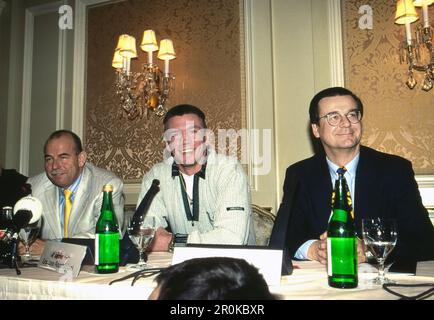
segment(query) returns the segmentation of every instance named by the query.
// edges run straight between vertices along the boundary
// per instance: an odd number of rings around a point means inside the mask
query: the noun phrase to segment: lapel
[[[85,215],[87,211],[85,206],[89,205],[88,200],[90,194],[92,189],[92,178],[91,171],[86,164],[83,169],[83,172],[81,180],[78,186],[74,201],[72,205],[69,226],[69,232],[70,236],[73,236],[78,223],[81,219],[83,215]]]
[[[59,200],[58,189],[47,177],[44,181],[44,187],[45,191],[42,194],[43,200],[42,198],[42,203],[45,203],[48,207],[44,208],[45,214],[43,215],[44,219],[44,223],[48,225],[54,235],[58,238],[62,238],[63,233],[61,229],[60,222]]]
[[[356,225],[358,230],[361,230],[361,220],[366,217],[372,216],[376,209],[378,204],[375,199],[378,199],[379,185],[378,187],[379,179],[377,165],[373,156],[372,155],[371,150],[361,145],[359,162],[356,170],[355,193],[355,211]]]
[[[311,173],[309,173],[309,176],[312,177],[311,182],[313,184],[311,189],[312,191],[312,197],[314,200],[312,204],[315,208],[314,212],[318,213],[319,226],[327,225],[330,216],[331,210],[331,195],[333,187],[331,182],[329,170],[325,155],[323,152],[320,152],[314,156],[313,160],[313,165]]]

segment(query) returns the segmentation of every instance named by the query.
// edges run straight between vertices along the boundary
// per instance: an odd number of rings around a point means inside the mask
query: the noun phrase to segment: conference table
[[[59,299],[138,300],[146,300],[155,286],[155,274],[140,279],[132,286],[132,278],[109,284],[113,280],[124,277],[132,273],[130,266],[122,267],[118,273],[105,275],[95,274],[91,266],[83,266],[77,278],[73,279],[70,275],[60,274],[49,270],[36,267],[21,268],[21,275],[17,276],[14,269],[0,269],[0,300]],[[359,286],[354,289],[336,289],[328,286],[325,266],[313,261],[294,261],[294,270],[292,275],[281,277],[280,285],[270,286],[270,291],[280,299],[289,300],[311,299],[344,300],[375,300],[380,299],[384,300],[397,299],[396,295],[386,292],[381,286],[369,284],[369,280],[375,277],[377,270],[369,264],[360,264],[359,269]],[[418,276],[401,273],[389,273],[388,277],[400,284],[411,284],[434,283],[434,276]],[[149,255],[148,261],[152,266],[165,267],[171,265],[172,253],[158,252]],[[398,291],[406,295],[416,295],[428,288],[403,288]],[[429,299],[434,299],[432,295]]]

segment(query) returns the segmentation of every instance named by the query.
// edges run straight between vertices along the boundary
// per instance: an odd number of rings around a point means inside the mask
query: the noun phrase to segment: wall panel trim
[[[3,10],[7,5],[7,3],[5,1],[1,0],[0,1],[0,17],[1,17]]]
[[[251,130],[254,126],[254,113],[253,106],[255,105],[255,101],[253,91],[254,86],[255,86],[253,74],[253,68],[252,64],[254,60],[252,46],[253,46],[252,31],[252,0],[244,0],[244,15],[243,17],[244,21],[243,25],[244,29],[244,48],[245,52],[244,54],[245,86],[246,128],[250,134]],[[255,146],[249,134],[247,146],[248,161],[247,168],[248,181],[252,190],[257,191],[257,176],[253,175],[253,162],[252,155],[254,154]]]
[[[329,43],[330,59],[330,73],[331,86],[345,86],[344,75],[343,45],[342,34],[342,26],[341,5],[340,0],[328,0],[327,4],[328,6]]]
[[[86,29],[86,11],[87,1],[81,0],[76,0],[74,20],[75,21],[74,36],[74,58],[73,77],[72,100],[72,123],[71,127],[73,132],[83,139],[84,127],[84,105],[85,71],[85,51]]]
[[[72,131],[82,138],[83,142],[85,139],[85,132],[84,128],[85,124],[85,119],[84,115],[85,111],[85,97],[86,75],[86,55],[87,49],[86,45],[87,41],[86,33],[87,23],[87,7],[98,5],[108,2],[113,3],[125,1],[125,0],[112,1],[110,0],[76,0],[75,7],[75,14],[74,19],[75,23],[74,32],[74,60],[73,77],[72,110],[72,126],[71,124]]]
[[[66,58],[67,42],[67,37],[68,33],[67,30],[59,30],[58,37],[58,56],[57,93],[56,104],[57,102],[56,111],[56,129],[63,129],[65,126],[65,104],[66,82],[66,68],[67,62]],[[63,0],[60,4],[67,4],[67,0]]]
[[[35,6],[26,9],[25,14],[24,44],[23,65],[23,77],[22,96],[21,115],[20,144],[20,160],[19,169],[24,175],[28,175],[29,165],[30,135],[31,100],[32,90],[33,49],[34,31],[34,18],[37,16],[58,11],[59,6],[63,4],[62,0],[52,3]],[[65,64],[60,60],[64,60],[65,54],[64,49],[63,52],[59,51],[59,64]],[[63,112],[64,105],[57,105],[57,111]],[[61,89],[58,85],[57,90],[57,95],[58,97],[62,94],[60,91]],[[60,78],[58,81],[62,81]],[[57,102],[59,103],[59,98]]]

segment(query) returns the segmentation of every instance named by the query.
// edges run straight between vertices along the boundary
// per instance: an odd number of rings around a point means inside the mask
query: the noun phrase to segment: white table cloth
[[[39,268],[23,268],[21,276],[17,276],[14,269],[0,269],[0,299],[97,299],[120,300],[124,299],[143,300],[147,298],[155,286],[154,276],[138,280],[135,285],[131,286],[132,278],[112,285],[107,285],[111,280],[120,278],[131,272],[125,267],[121,267],[119,272],[115,274],[103,275],[95,274],[92,267],[85,267],[76,279],[71,279],[55,272]],[[316,262],[308,261],[301,262],[297,261],[292,275],[282,277],[280,286],[271,286],[270,291],[276,294],[282,299],[397,299],[397,297],[385,291],[379,286],[368,285],[366,281],[376,276],[376,269],[366,264],[359,265],[359,287],[354,289],[337,289],[329,287],[327,283],[327,274],[324,266]],[[389,273],[388,276],[399,283],[434,283],[434,277],[424,277],[405,274],[397,274]],[[172,255],[168,253],[152,253],[149,257],[149,261],[152,265],[162,267],[170,265]],[[416,295],[427,288],[407,288],[398,290],[408,295]]]

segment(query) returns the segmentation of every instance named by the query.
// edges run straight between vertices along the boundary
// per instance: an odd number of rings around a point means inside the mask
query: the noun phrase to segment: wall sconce
[[[395,16],[395,23],[405,25],[406,40],[400,45],[400,62],[409,64],[408,78],[406,84],[411,90],[416,86],[417,82],[413,75],[414,70],[425,73],[425,77],[422,86],[423,90],[428,91],[433,88],[434,74],[433,32],[433,27],[430,27],[428,15],[428,6],[434,3],[434,0],[399,0],[397,3],[397,8]],[[422,7],[423,20],[423,24],[417,25],[415,33],[415,38],[412,37],[411,24],[419,19],[415,6]]]
[[[143,51],[148,53],[147,63],[144,63],[141,72],[133,72],[130,70],[131,66],[131,59],[137,58],[136,43],[135,38],[126,34],[120,35],[114,54],[112,65],[116,70],[116,82],[115,80],[116,93],[119,98],[121,108],[119,111],[121,117],[123,113],[126,113],[128,119],[132,120],[138,117],[141,118],[145,112],[148,116],[150,111],[159,116],[163,116],[166,111],[165,105],[169,97],[169,95],[174,89],[174,75],[169,72],[169,61],[176,58],[172,41],[168,39],[161,40],[160,47],[158,47],[154,30],[144,30],[143,37],[140,47]],[[165,62],[164,72],[160,70],[158,66],[153,63],[153,52],[159,49],[157,57]]]

